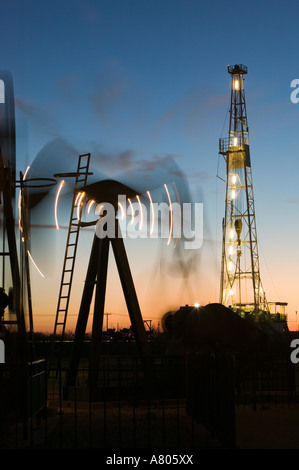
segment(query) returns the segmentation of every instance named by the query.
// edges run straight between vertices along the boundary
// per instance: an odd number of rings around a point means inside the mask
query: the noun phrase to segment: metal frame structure
[[[75,264],[80,230],[83,204],[80,200],[80,191],[78,191],[86,186],[88,174],[89,174],[90,153],[79,156],[77,170],[76,174],[63,174],[59,176],[68,177],[75,176],[75,181],[71,212],[68,231],[66,246],[63,264],[61,280],[56,313],[54,329],[54,340],[59,334],[60,351],[58,351],[59,357],[60,355],[65,333],[65,329],[67,318]]]
[[[244,77],[247,73],[247,68],[243,65],[228,66],[228,72],[232,78],[229,129],[228,138],[219,140],[219,153],[223,155],[226,162],[226,191],[225,214],[223,221],[223,240],[220,297],[220,302],[226,306],[230,306],[237,309],[250,309],[257,313],[262,311],[269,312],[269,308],[262,285],[260,274],[257,236],[252,176],[249,143],[244,84]]]
[[[2,277],[1,281],[0,324],[0,330],[6,334],[6,330],[10,329],[17,337],[17,348],[14,352],[13,361],[27,365],[32,356],[32,348],[29,352],[28,340],[32,340],[33,326],[33,320],[29,260],[29,219],[26,189],[56,185],[56,180],[49,178],[26,178],[20,171],[20,179],[16,181],[16,143],[14,93],[12,76],[7,72],[0,72],[0,78],[4,91],[4,97],[0,104],[0,200],[2,212],[2,218],[0,229],[2,240],[2,251],[0,252],[1,272]],[[19,214],[20,245],[18,250],[16,233],[17,217],[15,204],[16,200],[16,188],[20,189],[18,206]],[[9,259],[10,273],[7,269],[7,257]],[[5,295],[8,299],[5,306]],[[8,305],[8,311],[4,310]]]
[[[150,349],[146,331],[139,304],[120,228],[116,216],[115,221],[115,238],[99,238],[95,232],[89,262],[79,310],[66,381],[66,387],[76,386],[78,369],[92,300],[94,294],[94,308],[92,328],[90,359],[90,386],[96,388],[102,336],[108,267],[109,249],[111,244],[113,250],[118,271],[138,349],[143,362],[150,354]],[[72,284],[80,228],[96,224],[96,222],[86,222],[82,221],[83,198],[78,197],[80,193],[88,197],[85,191],[91,187],[87,185],[87,177],[91,174],[89,170],[90,154],[80,155],[76,173],[63,173],[53,175],[57,177],[76,177],[67,239],[54,328],[54,342],[52,350],[59,366],[61,362],[61,356]],[[109,182],[113,195],[106,194],[111,203],[115,204],[114,198],[119,189],[117,182]],[[79,191],[78,185],[81,181],[83,184]],[[87,159],[84,165],[82,159]],[[57,351],[57,341],[60,346]],[[99,185],[95,183],[92,187]]]
[[[1,202],[3,206],[3,222],[1,225],[1,231],[3,251],[0,254],[2,261],[2,290],[9,290],[9,311],[16,319],[7,319],[3,308],[1,322],[4,327],[10,326],[16,330],[18,335],[18,345],[17,355],[19,361],[26,361],[27,357],[27,337],[25,319],[22,297],[22,282],[18,254],[15,227],[15,209],[14,205],[15,201],[16,177],[16,153],[15,128],[14,94],[12,77],[7,73],[1,72],[1,79],[4,85],[4,102],[0,102],[0,114],[1,118],[0,135],[0,182]],[[10,262],[10,271],[11,279],[7,279],[6,272],[6,257],[8,257]]]
[[[20,267],[22,275],[23,295],[27,294],[28,311],[29,321],[29,328],[31,337],[34,329],[31,290],[30,270],[29,263],[29,238],[28,215],[28,210],[26,202],[26,197],[24,193],[25,181],[24,175],[20,171],[20,183],[19,206],[19,227],[21,232],[20,253]],[[26,287],[26,293],[25,290],[25,285]]]
[[[117,218],[115,221],[115,231],[118,236],[114,238],[98,238],[96,234],[94,236],[80,308],[75,333],[72,352],[68,371],[67,386],[76,386],[76,377],[82,350],[91,303],[94,291],[95,290],[94,312],[93,316],[90,361],[90,385],[93,389],[97,387],[97,378],[100,353],[106,291],[109,250],[111,244],[113,251],[128,310],[141,360],[150,357],[150,348],[136,292],[122,236],[121,235]]]

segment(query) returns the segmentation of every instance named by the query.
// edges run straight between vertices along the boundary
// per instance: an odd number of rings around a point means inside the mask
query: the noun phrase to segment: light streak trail
[[[22,194],[22,188],[20,188],[18,202],[19,218],[18,222],[21,233],[23,233],[22,218],[21,210]],[[28,172],[30,168],[28,165],[23,176],[23,181],[25,180]],[[24,241],[23,237],[22,240],[23,241]]]
[[[30,166],[27,166],[26,170],[23,177],[23,182],[25,180],[28,172],[30,168]]]
[[[171,236],[173,227],[173,219],[172,204],[168,189],[166,184],[164,184],[165,189],[168,197],[170,210],[170,224],[169,235],[167,243],[168,246],[171,240]]]
[[[121,204],[122,203],[118,202],[118,206],[120,207],[121,213],[121,219],[122,221],[125,217],[125,213],[124,209]]]
[[[74,205],[76,206],[78,202],[79,198],[81,194],[81,192],[78,192],[76,196],[75,202]]]
[[[80,208],[82,203],[85,196],[85,192],[81,192],[83,193],[79,193],[80,195],[77,205],[77,219],[79,222],[80,218]],[[76,199],[77,201],[77,198]]]
[[[132,216],[131,223],[132,225],[134,222],[134,212],[135,214],[134,209],[132,203],[129,197],[128,199],[131,209]]]
[[[94,205],[95,201],[96,200],[90,200],[88,203],[87,208],[87,212],[89,215],[92,206]]]
[[[104,206],[103,204],[99,204],[96,206],[95,213],[97,215],[99,215],[101,211],[101,210]]]
[[[152,235],[154,228],[154,224],[155,220],[154,219],[155,215],[154,212],[154,208],[152,199],[151,195],[149,191],[147,191],[148,196],[150,201],[151,213],[151,222],[150,235]]]
[[[38,267],[37,266],[34,260],[33,259],[31,254],[29,250],[27,250],[27,252],[34,266],[39,273],[43,278],[45,277]]]
[[[59,196],[61,191],[64,184],[64,180],[63,179],[60,183],[59,188],[58,188],[55,200],[54,208],[54,212],[56,227],[57,230],[59,230],[59,227],[57,215],[57,209]]]
[[[21,221],[21,198],[22,198],[21,194],[22,190],[20,189],[19,193],[18,204],[19,215],[18,222],[19,228],[21,233],[23,233],[23,229]]]
[[[138,201],[140,210],[140,218],[139,229],[140,231],[143,225],[143,214],[141,202],[139,196],[137,195],[136,197]]]

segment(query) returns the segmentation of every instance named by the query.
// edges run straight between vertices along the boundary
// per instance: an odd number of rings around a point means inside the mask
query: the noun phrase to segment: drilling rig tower
[[[223,237],[220,296],[220,303],[239,311],[244,310],[251,311],[255,316],[263,312],[269,312],[269,307],[262,284],[260,274],[257,236],[253,187],[247,118],[244,85],[244,77],[247,73],[247,67],[243,65],[228,66],[228,72],[232,77],[229,130],[228,137],[219,139],[219,153],[223,155],[226,163],[226,189],[225,216],[223,220]]]

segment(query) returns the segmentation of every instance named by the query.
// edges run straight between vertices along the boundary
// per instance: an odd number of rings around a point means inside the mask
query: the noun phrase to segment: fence
[[[90,386],[91,371],[83,361],[78,370],[76,387],[66,387],[67,368],[63,366],[53,378],[47,369],[45,362],[35,364],[33,373],[28,376],[27,415],[21,412],[25,401],[18,394],[19,382],[15,381],[11,384],[10,395],[17,398],[12,402],[22,404],[14,410],[10,407],[2,410],[1,417],[0,448],[43,448],[152,449],[181,449],[234,448],[237,444],[235,413],[237,406],[246,406],[256,410],[259,406],[286,405],[297,405],[298,382],[295,366],[285,357],[260,357],[249,360],[243,357],[190,354],[186,357],[153,357],[145,369],[138,356],[106,356],[101,358],[96,388]],[[2,398],[7,392],[3,375],[0,383]]]

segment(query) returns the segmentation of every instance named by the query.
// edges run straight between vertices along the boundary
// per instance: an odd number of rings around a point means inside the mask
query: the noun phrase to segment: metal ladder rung
[[[70,282],[64,282],[64,274],[73,272],[79,233],[82,210],[80,212],[79,222],[77,216],[74,218],[74,213],[79,209],[75,204],[76,199],[75,198],[76,193],[80,191],[77,184],[83,183],[84,187],[87,181],[90,157],[90,153],[82,155],[79,155],[75,185],[71,212],[66,246],[64,259],[63,270],[61,279],[59,297],[58,301],[54,331],[55,333],[57,327],[61,326],[65,327],[68,307],[68,301],[70,294],[72,281],[72,273],[70,279]],[[65,309],[60,308],[60,301],[67,298],[66,307]],[[73,256],[69,256],[68,251],[70,247],[75,247]],[[75,234],[75,242],[69,243],[70,238],[72,234]],[[66,295],[62,295],[63,289],[68,286]],[[68,269],[66,269],[66,260],[72,260],[72,262],[68,264]],[[64,327],[61,331],[63,336]],[[69,269],[69,264],[71,264],[71,269]],[[60,320],[62,316],[63,320]]]

